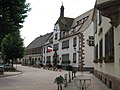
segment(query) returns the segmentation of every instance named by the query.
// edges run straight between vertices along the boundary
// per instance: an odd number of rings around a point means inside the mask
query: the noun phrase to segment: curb
[[[0,75],[0,78],[4,78],[5,77],[18,75],[23,74],[23,72],[21,70],[20,72],[16,74],[6,75]]]

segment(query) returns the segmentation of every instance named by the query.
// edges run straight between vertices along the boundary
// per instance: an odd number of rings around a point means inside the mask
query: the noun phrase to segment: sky
[[[84,13],[87,11],[88,11],[93,8],[94,8],[95,2],[97,0],[26,0],[28,4],[29,2],[30,4],[31,10],[32,11],[28,12],[28,17],[26,18],[24,23],[23,24],[23,28],[19,31],[21,31],[21,36],[24,40],[24,43],[25,47],[29,45],[33,40],[41,35],[47,34],[48,33],[53,32],[54,26],[54,25],[59,17],[60,15],[60,8],[62,4],[63,1],[63,5],[65,9],[64,10],[64,16],[66,17],[75,18]]]

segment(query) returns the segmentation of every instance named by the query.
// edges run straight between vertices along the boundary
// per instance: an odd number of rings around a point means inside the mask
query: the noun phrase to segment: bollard
[[[90,86],[91,82],[91,79],[82,77],[80,78],[74,79],[74,82],[78,89],[81,90],[88,90],[86,89]]]
[[[74,73],[72,71],[72,81],[74,77],[73,76]]]
[[[73,76],[74,74],[73,78],[77,77],[76,76],[76,74],[77,70],[72,70]]]
[[[69,70],[69,84],[71,81],[71,75]]]
[[[65,78],[64,83],[64,87],[67,87],[68,85],[67,78],[67,74],[64,75]]]

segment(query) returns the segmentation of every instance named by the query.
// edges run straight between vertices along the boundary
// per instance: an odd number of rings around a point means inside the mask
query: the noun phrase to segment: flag
[[[50,52],[54,51],[52,50],[54,49],[50,46],[49,45],[47,51]]]

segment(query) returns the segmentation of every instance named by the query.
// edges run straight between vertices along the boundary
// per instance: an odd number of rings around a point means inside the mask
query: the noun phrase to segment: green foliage
[[[18,32],[14,32],[16,33],[6,35],[2,42],[1,47],[2,45],[2,49],[1,50],[3,55],[4,55],[6,59],[10,60],[11,58],[11,60],[19,58],[22,58],[24,54],[23,40],[22,38],[21,40],[19,33]]]
[[[114,55],[109,55],[105,57],[104,62],[106,63],[110,63],[114,62]]]
[[[24,49],[23,40],[20,35],[20,31],[19,30],[23,27],[22,22],[23,24],[24,20],[27,16],[27,12],[30,11],[29,4],[30,3],[26,3],[26,0],[0,0],[0,51],[2,52],[2,56],[3,56],[5,61],[9,61],[11,59],[13,62],[13,59],[20,58],[22,58],[24,54]]]
[[[0,0],[0,45],[1,43],[3,38],[10,33],[11,34],[18,31],[23,27],[22,22],[23,24],[24,20],[27,16],[27,12],[30,11],[29,4],[30,3],[26,3],[25,4],[26,0]]]
[[[58,77],[56,77],[54,83],[59,84],[63,84],[64,83],[64,79],[61,75]]]

